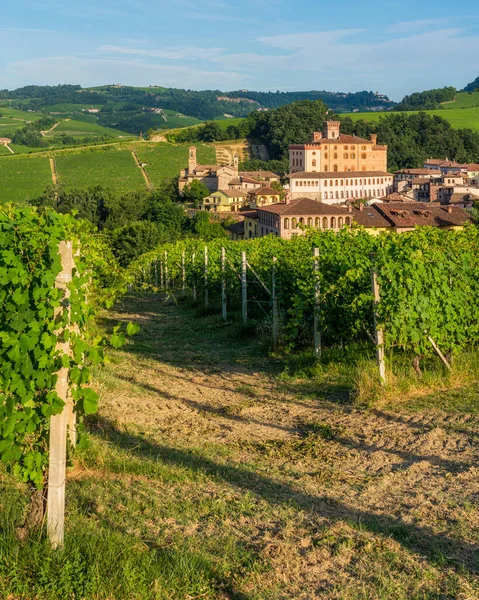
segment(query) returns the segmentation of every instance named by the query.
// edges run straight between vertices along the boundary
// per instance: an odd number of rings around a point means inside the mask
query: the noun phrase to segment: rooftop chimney
[[[371,134],[370,137],[371,142],[375,145],[377,145],[377,134]]]
[[[350,213],[352,212],[352,208],[353,208],[351,203],[349,203],[348,206],[348,212]]]
[[[453,209],[452,205],[449,204],[447,207],[447,211],[450,215],[453,211]]]
[[[360,202],[359,205],[359,210],[362,211],[363,211],[364,205],[364,203]]]

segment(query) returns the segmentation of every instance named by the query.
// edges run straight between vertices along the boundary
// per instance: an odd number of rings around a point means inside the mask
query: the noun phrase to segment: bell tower
[[[197,165],[197,150],[195,146],[191,146],[189,149],[188,170],[189,174],[191,174],[195,169]]]

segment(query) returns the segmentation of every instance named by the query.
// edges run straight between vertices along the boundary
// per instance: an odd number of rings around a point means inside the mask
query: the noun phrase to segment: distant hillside
[[[479,77],[477,77],[474,81],[465,86],[465,88],[461,91],[466,92],[473,92],[479,89]]]

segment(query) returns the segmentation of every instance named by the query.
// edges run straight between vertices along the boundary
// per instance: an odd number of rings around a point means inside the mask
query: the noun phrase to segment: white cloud
[[[426,29],[440,25],[450,22],[448,19],[428,19],[424,20],[420,20],[401,22],[389,25],[387,31],[391,32],[404,33],[412,33],[417,31]]]
[[[109,82],[120,82],[127,85],[142,85],[153,84],[183,88],[206,88],[215,89],[220,85],[235,86],[244,81],[244,76],[234,72],[200,70],[187,66],[170,66],[158,65],[138,60],[86,59],[71,56],[58,56],[60,57],[42,58],[25,61],[16,61],[8,64],[5,70],[6,76],[24,83],[39,84],[77,83],[84,86],[99,85]]]
[[[167,59],[172,60],[204,60],[213,59],[224,53],[224,49],[220,48],[204,48],[192,46],[176,47],[167,47],[160,49],[153,49],[133,48],[121,46],[105,45],[96,49],[100,52],[112,54],[132,55]]]

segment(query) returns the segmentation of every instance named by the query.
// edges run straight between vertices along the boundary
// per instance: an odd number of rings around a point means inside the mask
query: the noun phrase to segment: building
[[[431,158],[424,161],[423,166],[428,169],[439,171],[442,173],[451,172],[467,172],[467,165],[455,162],[448,159],[437,159]]]
[[[238,212],[246,205],[247,194],[240,190],[218,190],[213,192],[202,201],[200,205],[200,210],[204,210],[214,212]]]
[[[290,173],[305,172],[335,172],[339,173],[350,172],[371,171],[387,172],[387,146],[377,144],[377,136],[372,134],[370,140],[340,133],[340,121],[325,121],[323,125],[323,132],[314,132],[313,141],[306,144],[298,144],[289,146],[289,165]]]
[[[382,171],[365,171],[353,172],[297,172],[290,175],[290,187],[291,199],[306,198],[329,204],[335,204],[352,199],[380,199],[393,192],[393,175]]]
[[[281,197],[281,192],[278,191],[266,186],[260,188],[249,191],[247,195],[247,203],[250,209],[255,209],[260,208],[274,204],[280,203]]]
[[[355,224],[363,227],[373,235],[383,231],[403,232],[412,230],[418,226],[431,226],[446,229],[460,229],[471,219],[466,211],[456,206],[426,206],[422,203],[414,203],[392,202],[367,206],[362,204],[358,207],[324,204],[308,198],[302,198],[265,207],[249,212],[243,221],[234,224],[229,227],[231,239],[245,239],[272,234],[287,239],[304,234],[308,228],[337,231]]]
[[[11,139],[5,137],[1,137],[3,138],[0,138],[0,145],[6,147],[10,145],[12,141]]]

